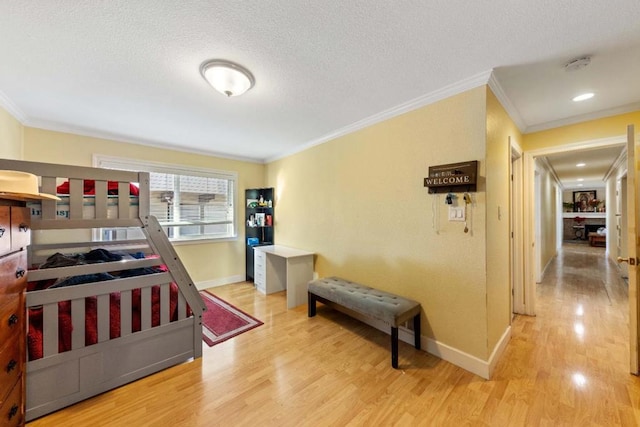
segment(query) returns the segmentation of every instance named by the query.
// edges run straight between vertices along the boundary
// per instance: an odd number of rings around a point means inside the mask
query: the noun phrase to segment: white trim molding
[[[195,281],[195,285],[198,290],[203,290],[207,289],[226,285],[231,284],[243,282],[245,281],[245,277],[241,275],[232,276],[204,281],[196,282]]]
[[[0,107],[4,108],[9,114],[10,114],[24,126],[27,120],[27,116],[22,111],[4,92],[0,91]]]
[[[511,328],[509,325],[494,348],[488,361],[486,361],[455,348],[428,337],[420,336],[421,349],[445,361],[453,364],[461,368],[485,379],[490,379],[491,376],[511,337]],[[332,305],[332,308],[345,313],[354,318],[385,333],[390,335],[390,329],[389,325],[379,320],[373,319],[346,308],[336,305]],[[398,339],[414,347],[414,332],[407,328],[400,326],[398,329]]]
[[[306,150],[313,147],[365,128],[392,118],[464,92],[486,84],[488,83],[491,76],[492,69],[475,75],[396,106],[389,109],[373,115],[318,138],[275,156],[265,159],[266,163],[272,162]]]
[[[488,81],[488,85],[514,123],[522,134],[527,129],[527,125],[520,113],[513,104],[500,84],[493,70]]]
[[[627,113],[639,110],[640,108],[640,103],[633,103],[618,107],[570,117],[563,119],[548,122],[534,125],[527,127],[524,133],[532,133],[559,127],[570,125],[603,118]]]

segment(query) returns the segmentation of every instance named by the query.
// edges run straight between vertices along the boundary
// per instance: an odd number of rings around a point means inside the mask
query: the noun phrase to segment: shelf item
[[[246,265],[246,281],[255,281],[254,266],[254,248],[266,245],[273,245],[274,241],[274,226],[275,222],[274,209],[274,197],[275,193],[273,188],[254,188],[245,190],[245,219]]]

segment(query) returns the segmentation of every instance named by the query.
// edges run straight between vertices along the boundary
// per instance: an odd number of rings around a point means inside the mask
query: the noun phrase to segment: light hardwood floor
[[[357,426],[416,425],[456,426],[465,425],[514,426],[558,425],[637,425],[640,421],[640,379],[628,373],[628,309],[625,283],[618,277],[617,267],[605,260],[603,249],[571,245],[548,267],[543,283],[538,286],[538,313],[537,317],[515,316],[512,327],[512,338],[490,382],[401,342],[399,371],[391,368],[388,335],[319,304],[317,317],[308,319],[305,306],[286,311],[285,294],[260,295],[247,282],[213,289],[214,293],[265,322],[266,324],[209,349],[205,344],[203,358],[164,371],[36,420],[28,427],[47,426]]]

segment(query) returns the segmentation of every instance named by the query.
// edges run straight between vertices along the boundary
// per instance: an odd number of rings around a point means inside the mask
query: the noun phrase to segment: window
[[[237,234],[235,219],[235,198],[237,177],[236,173],[142,161],[101,156],[94,156],[94,164],[98,167],[134,171],[150,172],[150,214],[156,216],[171,241],[189,241],[207,239],[224,239],[235,238]],[[119,238],[123,233],[112,230],[101,230],[101,240]],[[127,238],[132,238],[129,234],[125,233]]]

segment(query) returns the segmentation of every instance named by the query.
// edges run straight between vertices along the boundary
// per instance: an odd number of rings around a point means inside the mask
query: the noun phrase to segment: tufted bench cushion
[[[392,348],[392,366],[397,369],[398,326],[410,319],[414,320],[415,348],[420,349],[420,304],[416,301],[336,277],[329,277],[308,282],[308,296],[309,301],[308,312],[310,318],[316,315],[316,301],[326,303],[334,303],[363,315],[382,321],[391,326]]]

